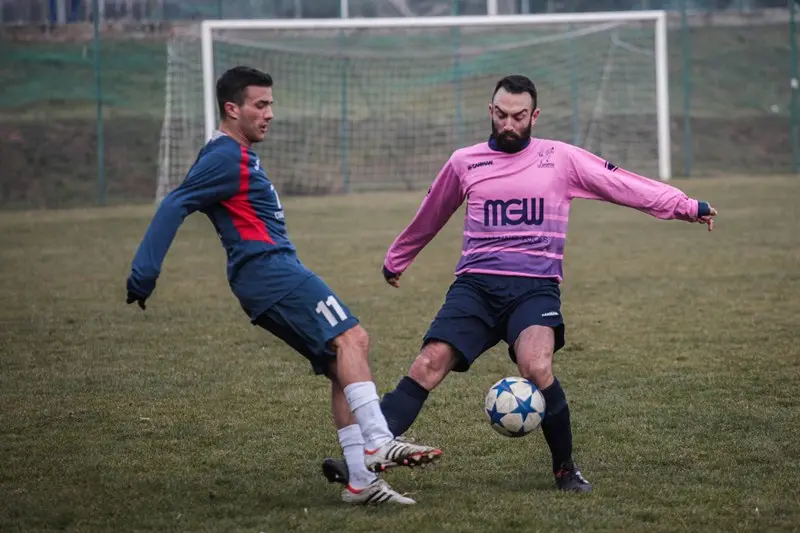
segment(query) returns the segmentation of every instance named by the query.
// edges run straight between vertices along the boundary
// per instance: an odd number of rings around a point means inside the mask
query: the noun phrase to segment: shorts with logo
[[[442,307],[434,319],[423,340],[423,345],[432,340],[443,341],[453,346],[459,353],[461,360],[453,370],[465,372],[479,356],[502,340],[508,344],[509,357],[516,362],[513,345],[523,330],[532,325],[539,325],[554,328],[556,352],[565,344],[565,327],[561,311],[560,290],[558,282],[553,279],[467,273],[461,275],[451,284]]]

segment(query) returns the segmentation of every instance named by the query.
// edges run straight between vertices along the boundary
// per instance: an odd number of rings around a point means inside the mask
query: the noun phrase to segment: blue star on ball
[[[499,397],[502,392],[507,392],[513,395],[514,394],[511,388],[511,383],[510,383],[504,379],[494,386],[492,390],[496,390],[496,397]]]
[[[496,405],[492,405],[491,410],[486,410],[487,414],[490,418],[491,424],[495,424],[501,426],[502,426],[501,420],[506,413],[497,412]]]
[[[517,413],[521,415],[523,425],[526,421],[528,416],[530,416],[535,413],[535,412],[531,404],[534,396],[531,396],[524,400],[517,397],[517,407],[510,413]]]

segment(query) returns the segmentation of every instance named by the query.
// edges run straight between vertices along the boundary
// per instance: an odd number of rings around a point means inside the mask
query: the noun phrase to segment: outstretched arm
[[[443,167],[433,182],[427,194],[411,222],[392,243],[384,260],[383,273],[387,281],[394,286],[398,286],[397,280],[413,261],[423,248],[433,239],[463,202],[464,196],[459,177],[455,169],[451,158]]]
[[[708,224],[710,231],[713,227],[713,217],[717,214],[715,209],[707,203],[689,197],[679,189],[660,181],[653,180],[623,169],[583,149],[570,146],[568,166],[570,174],[568,193],[570,197],[599,200],[633,208],[660,219],[675,219]]]
[[[145,308],[144,303],[154,289],[165,256],[183,220],[191,213],[232,196],[239,190],[239,176],[237,163],[231,158],[219,153],[211,153],[202,157],[190,171],[183,183],[166,196],[158,208],[133,259],[131,273],[127,281],[128,303],[137,302],[141,308]]]

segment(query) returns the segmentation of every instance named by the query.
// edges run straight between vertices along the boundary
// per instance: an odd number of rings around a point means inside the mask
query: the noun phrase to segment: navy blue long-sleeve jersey
[[[213,224],[227,253],[227,275],[232,289],[246,311],[254,319],[311,273],[297,260],[296,251],[287,234],[283,208],[273,185],[267,177],[255,153],[225,134],[217,133],[200,151],[196,160],[182,183],[165,197],[158,209],[135,255],[127,287],[129,291],[142,297],[149,297],[154,289],[166,254],[184,218],[196,211],[202,211]]]

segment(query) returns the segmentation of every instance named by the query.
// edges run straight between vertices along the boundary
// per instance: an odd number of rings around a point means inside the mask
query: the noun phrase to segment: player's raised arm
[[[397,279],[408,267],[420,252],[444,226],[453,214],[463,202],[464,196],[460,179],[451,157],[439,172],[411,222],[398,236],[391,245],[385,258],[383,269],[385,277],[390,284],[397,286]]]
[[[128,303],[137,302],[143,310],[144,302],[153,291],[165,256],[183,220],[190,214],[214,203],[230,198],[239,190],[239,171],[236,161],[231,157],[219,152],[211,152],[202,156],[191,169],[183,183],[166,196],[157,210],[133,259],[131,273],[127,281]]]
[[[569,145],[568,157],[569,187],[568,193],[570,197],[599,200],[633,208],[660,219],[677,219],[686,221],[707,223],[710,230],[713,226],[713,217],[718,213],[709,204],[689,197],[682,191],[663,182],[651,179],[623,169],[583,149]]]

